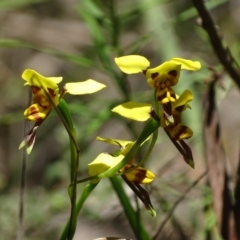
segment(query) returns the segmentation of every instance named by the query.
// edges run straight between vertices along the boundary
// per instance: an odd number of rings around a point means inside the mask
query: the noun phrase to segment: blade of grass
[[[116,177],[109,178],[109,179],[124,209],[124,211],[127,217],[133,231],[134,231],[135,235],[138,240],[149,240],[151,239],[141,223],[131,204],[129,199],[124,190],[120,181],[117,177]]]

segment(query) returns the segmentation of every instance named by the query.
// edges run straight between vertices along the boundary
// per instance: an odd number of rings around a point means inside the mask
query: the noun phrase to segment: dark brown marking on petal
[[[179,141],[186,153],[187,157],[187,159],[189,159],[193,160],[193,157],[191,148],[182,140]]]
[[[176,96],[174,92],[170,92],[170,96],[175,99],[176,99]]]
[[[33,118],[37,121],[42,119],[42,117],[40,117],[38,109],[34,106],[31,106],[29,109],[29,114],[27,115],[32,116],[33,116]]]
[[[159,122],[160,122],[160,118],[159,117],[152,106],[151,105],[151,109],[149,113],[152,118]]]
[[[151,75],[152,80],[153,80],[160,74],[157,72],[153,73]]]
[[[178,132],[175,134],[174,139],[177,140],[181,140],[180,137],[181,135],[186,133],[188,128],[187,126],[182,125]]]
[[[145,76],[146,75],[147,69],[146,70],[142,70],[142,72]]]
[[[177,107],[176,106],[175,111],[180,112],[182,112],[184,109],[184,105],[182,105]]]
[[[172,116],[172,107],[171,102],[167,102],[169,103],[163,104],[164,114],[164,115],[167,114],[168,116],[168,118]]]
[[[55,97],[56,95],[54,92],[54,90],[50,88],[47,88],[49,93],[51,96],[51,97]]]
[[[165,97],[166,99],[167,93],[167,92],[162,93],[164,94],[158,94],[161,92],[157,92],[156,96],[157,94],[157,99],[159,102],[163,100]]]
[[[50,108],[49,103],[48,106],[45,106],[40,103],[37,104],[43,108],[43,109],[47,109]],[[49,101],[48,100],[48,102],[49,102]]]
[[[36,136],[36,132],[32,132],[32,133],[29,137],[28,135],[27,142],[27,146],[30,147],[34,144]]]
[[[40,90],[40,88],[36,86],[31,86],[32,93],[35,94]]]
[[[137,174],[136,172],[134,182],[138,183],[142,183],[144,179],[145,179],[147,174],[147,170],[143,169],[137,169]]]
[[[168,72],[168,74],[174,77],[177,77],[177,73],[178,74],[176,70],[172,70]]]
[[[30,106],[29,108],[29,112],[32,113],[32,112],[36,112],[36,110],[37,110],[35,106]]]

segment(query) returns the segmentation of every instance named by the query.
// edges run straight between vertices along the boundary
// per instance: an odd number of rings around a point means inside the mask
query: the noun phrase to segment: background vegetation
[[[156,0],[138,0],[126,1],[100,0],[96,1],[78,0],[0,0],[0,97],[0,227],[1,239],[8,240],[16,238],[18,229],[19,194],[22,158],[23,154],[17,149],[24,136],[24,124],[30,129],[30,123],[24,123],[23,113],[30,100],[30,95],[21,78],[22,71],[30,67],[45,76],[63,76],[64,82],[85,80],[91,78],[108,85],[106,89],[94,95],[75,97],[66,96],[77,127],[81,152],[79,177],[87,176],[87,165],[101,152],[107,152],[113,150],[106,144],[95,141],[95,136],[134,140],[139,134],[142,124],[133,124],[111,113],[112,107],[129,100],[148,101],[152,98],[152,92],[142,75],[125,76],[121,74],[113,62],[114,57],[129,54],[141,54],[151,60],[152,67],[173,57],[188,58],[202,62],[202,70],[196,73],[182,73],[177,92],[187,88],[194,92],[195,99],[191,104],[192,110],[184,114],[185,122],[194,130],[194,137],[188,141],[192,148],[195,159],[195,170],[184,163],[181,156],[161,129],[155,148],[146,164],[156,175],[156,179],[148,189],[157,214],[154,218],[139,204],[141,219],[148,230],[155,239],[221,239],[221,235],[226,239],[237,239],[233,224],[235,218],[235,227],[239,224],[237,217],[233,218],[232,205],[224,212],[226,202],[222,196],[237,194],[237,172],[239,160],[239,92],[226,70],[222,75],[224,67],[213,49],[207,33],[201,26],[201,20],[192,1]],[[55,113],[53,112],[37,134],[37,139],[32,153],[27,162],[27,190],[25,194],[25,239],[58,239],[61,231],[69,216],[70,207],[67,189],[69,182],[69,159],[68,137]],[[103,236],[120,236],[129,238],[134,237],[117,198],[108,180],[104,178],[87,201],[80,215],[75,239],[92,239]],[[225,47],[230,50],[234,59],[231,64],[235,69],[239,61],[240,3],[236,0],[212,0],[205,3],[214,20],[219,37]],[[213,143],[213,151],[209,153],[209,142],[213,137],[211,130],[204,120],[207,112],[209,90],[214,89],[216,104],[212,110],[220,119],[221,136]],[[135,204],[134,195],[129,190],[129,195]],[[223,218],[226,222],[227,229],[223,229]],[[212,66],[216,71],[209,70],[207,66]],[[206,176],[198,180],[210,168]],[[83,186],[79,185],[79,193]],[[220,193],[213,190],[218,188]]]

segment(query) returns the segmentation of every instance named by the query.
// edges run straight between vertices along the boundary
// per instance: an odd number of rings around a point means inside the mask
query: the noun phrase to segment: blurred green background
[[[24,123],[29,129],[32,123],[24,122],[23,113],[30,101],[29,89],[23,86],[22,73],[27,68],[33,69],[45,76],[63,76],[63,84],[70,81],[81,81],[91,78],[106,84],[107,88],[95,94],[75,97],[65,96],[70,106],[78,133],[80,150],[80,178],[87,177],[87,165],[100,153],[116,149],[103,143],[95,141],[96,136],[131,140],[135,140],[143,127],[143,123],[133,123],[111,113],[111,109],[118,104],[130,100],[152,103],[153,93],[141,74],[127,76],[122,74],[115,65],[114,57],[130,54],[138,54],[147,57],[151,62],[151,66],[156,66],[173,57],[179,57],[201,61],[202,69],[195,73],[182,72],[179,84],[175,89],[179,94],[187,88],[194,92],[194,101],[190,104],[192,108],[184,113],[184,121],[194,130],[194,137],[188,141],[192,148],[195,159],[195,170],[191,169],[184,162],[181,156],[160,128],[157,143],[146,165],[156,174],[156,180],[147,188],[157,213],[157,218],[152,218],[140,202],[141,217],[146,227],[152,235],[157,231],[168,211],[195,179],[205,171],[204,146],[202,139],[202,129],[204,114],[202,105],[207,87],[206,80],[212,74],[207,68],[208,64],[222,70],[209,43],[207,35],[198,24],[197,13],[189,0],[137,0],[127,1],[95,0],[0,0],[0,135],[0,238],[5,240],[16,239],[18,228],[18,215],[21,168],[23,153],[17,149],[24,136]],[[25,240],[57,239],[69,215],[70,204],[67,192],[69,181],[69,148],[68,136],[56,113],[52,112],[50,116],[38,130],[35,146],[27,161],[27,188],[25,196]],[[104,179],[88,199],[80,215],[75,240],[86,240],[104,236],[134,237],[115,194],[110,185],[108,179]],[[198,240],[205,239],[209,230],[215,231],[215,219],[211,206],[211,192],[204,178],[197,186],[193,188],[179,205],[158,239],[189,239]],[[217,89],[220,115],[225,148],[229,158],[229,172],[237,167],[239,140],[239,97],[237,91],[226,74],[223,79],[226,90]],[[224,42],[231,50],[237,61],[239,60],[240,12],[240,3],[236,0],[211,0],[206,3],[217,24]],[[135,202],[133,194],[127,190],[131,199]],[[233,172],[231,176],[234,181],[235,176]],[[214,239],[220,239],[216,233]],[[84,185],[79,185],[80,192]]]

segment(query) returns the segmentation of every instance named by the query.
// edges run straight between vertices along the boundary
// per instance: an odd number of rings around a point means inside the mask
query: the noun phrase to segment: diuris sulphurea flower
[[[164,112],[169,121],[173,121],[173,117],[171,111],[171,107],[168,105],[172,102],[175,102],[177,98],[175,92],[172,87],[176,85],[179,81],[180,75],[181,70],[198,71],[201,67],[200,62],[181,58],[173,58],[163,63],[158,66],[153,68],[149,68],[150,64],[149,60],[142,56],[138,55],[130,55],[126,56],[115,58],[115,62],[122,72],[129,74],[142,73],[146,76],[147,81],[150,86],[156,90],[156,98],[159,103],[163,106]]]
[[[133,102],[129,102],[121,104],[112,109],[113,112],[117,113],[122,116],[136,121],[146,121],[152,117],[161,123],[161,126],[165,131],[171,140],[178,149],[183,156],[185,161],[191,166],[194,166],[191,150],[183,140],[192,137],[193,133],[191,129],[182,123],[181,115],[183,111],[190,107],[188,103],[193,99],[193,93],[189,90],[185,90],[180,96],[176,95],[176,102],[170,102],[167,104],[168,110],[172,115],[171,121],[166,115],[165,109],[163,108],[156,113],[151,104],[145,103]]]
[[[134,159],[131,159],[123,168],[119,170],[119,172],[123,179],[132,190],[143,203],[146,209],[154,216],[156,214],[151,203],[150,198],[148,192],[139,184],[149,184],[155,179],[155,175],[150,171],[140,166],[134,165]],[[111,154],[107,153],[102,153],[97,156],[92,162],[88,164],[88,171],[90,176],[96,176],[105,172],[112,168],[122,161],[125,156],[131,149],[135,142],[108,138],[97,137],[97,140],[105,142],[110,144],[117,145],[121,149]],[[150,139],[148,138],[141,144],[143,144]],[[94,180],[95,182],[100,181],[98,179]],[[116,173],[112,174],[115,175]]]
[[[67,93],[74,95],[78,95],[89,94],[96,92],[107,86],[91,79],[81,82],[66,83],[60,92],[58,84],[62,81],[62,77],[45,77],[40,74],[34,70],[30,69],[26,69],[22,74],[22,78],[26,81],[24,85],[26,86],[30,86],[32,93],[32,104],[24,111],[24,115],[25,119],[35,122],[33,127],[22,142],[19,147],[19,149],[26,145],[28,145],[26,149],[28,154],[30,154],[34,144],[36,136],[36,132],[38,128],[47,117],[50,113],[53,108],[57,107],[61,98]]]

